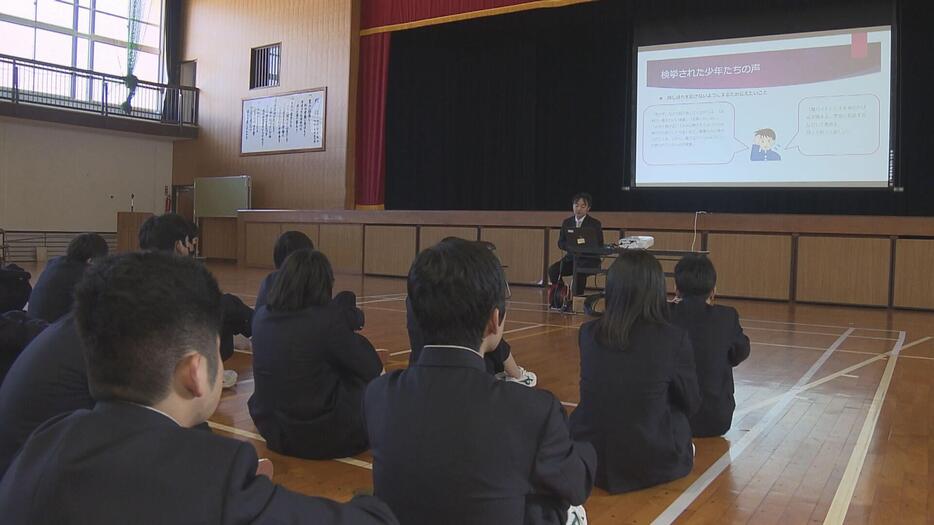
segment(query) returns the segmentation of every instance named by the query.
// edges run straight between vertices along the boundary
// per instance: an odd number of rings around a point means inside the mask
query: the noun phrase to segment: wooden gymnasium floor
[[[738,309],[743,327],[753,343],[750,358],[735,369],[737,407],[732,430],[723,438],[698,439],[694,471],[684,479],[634,493],[612,496],[596,488],[585,506],[591,523],[807,523],[934,523],[934,313],[720,299]],[[250,351],[240,350],[225,365],[240,372],[240,384],[226,391],[210,423],[217,432],[254,443],[260,455],[272,458],[276,468],[275,481],[300,492],[347,501],[356,490],[372,488],[370,453],[332,461],[307,461],[268,452],[247,411],[247,401],[253,390]],[[578,400],[579,363],[576,333],[585,317],[546,312],[541,288],[514,286],[508,309],[506,334],[519,364],[537,373],[540,387],[554,392],[570,412]],[[365,334],[379,350],[389,371],[407,366],[408,341],[405,326],[404,279],[340,275],[334,290],[354,290],[366,315]],[[251,304],[265,271],[210,263],[223,289]]]

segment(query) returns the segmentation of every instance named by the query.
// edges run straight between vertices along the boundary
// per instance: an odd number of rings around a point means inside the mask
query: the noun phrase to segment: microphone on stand
[[[134,206],[135,194],[131,193],[130,212],[133,212],[134,210]]]

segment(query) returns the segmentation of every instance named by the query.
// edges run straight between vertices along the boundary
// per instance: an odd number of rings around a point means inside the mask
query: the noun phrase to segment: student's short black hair
[[[109,248],[105,239],[101,236],[95,233],[83,233],[73,238],[69,244],[66,254],[67,258],[74,261],[84,262],[90,259],[95,259],[104,257],[109,253]]]
[[[631,332],[635,326],[642,323],[655,324],[664,324],[668,322],[669,311],[666,299],[665,278],[660,263],[653,255],[644,250],[624,250],[608,269],[606,281],[605,300],[605,312],[596,322],[596,340],[606,347],[623,350],[629,346]]]
[[[498,308],[502,316],[505,311],[505,279],[500,262],[489,248],[477,242],[454,238],[448,238],[420,253],[412,264],[408,276],[407,290],[416,322],[422,332],[426,344],[453,344],[477,349],[483,339],[485,327],[494,308]]]
[[[288,312],[295,311],[314,306],[322,306],[328,304],[331,300],[334,278],[332,268],[328,259],[322,252],[303,249],[294,252],[286,258],[268,293],[268,306],[271,310]]]
[[[706,256],[695,254],[690,254],[683,257],[675,266],[675,280],[678,291],[684,296],[709,296],[716,285],[717,275],[713,264]]]
[[[584,200],[589,207],[592,207],[593,199],[590,193],[585,192],[581,192],[574,195],[572,199],[572,205],[576,203],[579,200]]]
[[[190,223],[180,215],[172,213],[168,213],[163,215],[150,217],[140,226],[139,239],[140,248],[144,250],[174,251],[177,240],[185,243],[185,239],[190,237],[192,231]]]
[[[92,266],[77,287],[75,312],[78,329],[84,347],[90,392],[96,401],[120,400],[149,405],[157,403],[167,396],[177,364],[187,354],[195,350],[207,359],[211,381],[215,379],[219,363],[218,339],[221,315],[221,295],[216,281],[204,266],[191,259],[160,252],[136,252],[107,258]]]
[[[315,249],[313,242],[305,233],[298,231],[286,231],[279,236],[275,245],[273,255],[275,268],[280,269],[286,258],[292,253],[298,250],[304,249],[313,250]]]

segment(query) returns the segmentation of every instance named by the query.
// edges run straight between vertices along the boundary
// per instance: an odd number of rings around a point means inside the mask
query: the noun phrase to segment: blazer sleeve
[[[750,354],[750,342],[748,336],[746,336],[739,322],[738,314],[734,308],[731,312],[732,330],[734,334],[728,356],[731,366],[735,367],[747,359]]]
[[[351,524],[357,525],[382,524],[399,524],[387,505],[373,497],[359,497],[345,504],[322,498],[301,495],[274,484],[266,477],[256,475],[257,457],[253,446],[243,442],[237,449],[227,475],[226,496],[224,502],[222,524],[262,523],[292,524],[313,523],[324,525]]]
[[[566,224],[568,220],[562,222],[559,232],[559,236],[557,244],[559,249],[565,251],[567,250],[566,245],[567,238],[566,235],[566,228],[567,230]]]
[[[675,364],[674,377],[671,383],[670,388],[675,403],[679,405],[689,417],[700,409],[701,398],[694,357],[694,349],[686,331],[682,331],[682,336],[675,352]]]
[[[591,443],[572,441],[565,413],[558,401],[552,395],[548,414],[540,439],[533,472],[533,482],[537,492],[556,496],[574,505],[581,505],[587,500],[593,487],[596,468],[596,452]]]
[[[349,329],[341,323],[337,323],[330,329],[329,354],[332,360],[341,368],[367,382],[380,375],[383,369],[383,364],[373,346],[367,338]]]

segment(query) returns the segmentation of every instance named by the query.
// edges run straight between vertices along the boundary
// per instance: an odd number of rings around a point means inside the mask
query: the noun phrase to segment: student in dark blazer
[[[150,217],[142,224],[138,235],[141,249],[149,251],[160,251],[186,257],[195,255],[197,240],[197,227],[179,215],[171,212],[163,215]],[[234,354],[234,335],[242,335],[247,338],[251,337],[252,318],[255,311],[236,296],[229,294],[222,295],[221,357],[225,362]],[[224,370],[224,388],[233,387],[236,383],[238,375],[235,370]]]
[[[46,266],[32,291],[29,299],[28,312],[31,317],[53,323],[68,312],[72,307],[74,289],[86,270],[93,260],[107,256],[109,248],[104,238],[95,233],[84,233],[73,238],[68,247],[66,255],[52,259]]]
[[[95,405],[88,388],[86,365],[73,314],[69,312],[46,330],[30,343],[15,362],[7,379],[0,386],[0,477],[29,436],[38,426],[53,416],[81,409],[89,409]]]
[[[691,471],[694,457],[689,418],[701,404],[691,343],[687,333],[668,322],[664,275],[658,262],[649,252],[634,250],[622,253],[608,270],[605,313],[597,320],[586,323],[581,327],[579,338],[581,359],[580,403],[571,416],[570,423],[574,438],[591,442],[598,452],[597,485],[613,494],[641,489],[683,477]]]
[[[562,407],[552,393],[497,380],[487,372],[482,355],[496,347],[502,337],[505,315],[505,280],[500,264],[491,252],[475,242],[449,238],[417,255],[408,275],[408,295],[425,345],[415,366],[379,377],[368,385],[363,407],[374,459],[374,492],[391,506],[401,522],[412,525],[443,523],[447,525],[490,523],[503,524],[563,523],[584,513],[581,506],[591,492],[596,459],[591,445],[571,441]]]
[[[31,318],[27,313],[21,310],[14,310],[4,313],[0,313],[0,384],[2,384],[8,372],[18,357],[32,340],[42,332],[49,325],[44,320]]]
[[[550,283],[556,283],[561,277],[573,275],[574,269],[572,254],[568,253],[568,233],[575,228],[587,228],[595,231],[599,245],[604,245],[604,239],[601,222],[589,215],[593,200],[589,193],[578,193],[572,199],[572,207],[573,215],[562,222],[557,245],[559,249],[566,252],[561,260],[551,265],[548,270]],[[601,264],[599,258],[581,257],[578,261],[578,268],[597,268]],[[574,295],[581,295],[585,292],[587,278],[587,274],[580,274],[574,280],[575,286]]]
[[[261,283],[257,295],[255,303],[256,310],[267,303],[268,292],[274,283],[285,260],[290,254],[301,249],[314,250],[315,248],[313,242],[307,235],[302,232],[296,231],[287,231],[280,235],[274,247],[273,256],[275,270],[267,275]]]
[[[207,523],[217,524],[254,523],[364,524],[397,523],[386,506],[370,496],[343,504],[290,492],[257,473],[257,457],[252,444],[190,429],[206,420],[214,411],[220,398],[222,370],[218,346],[221,293],[206,268],[189,259],[158,253],[131,253],[96,263],[76,290],[75,316],[88,364],[89,389],[98,404],[91,410],[80,410],[48,420],[32,434],[0,483],[0,516],[5,524],[55,525],[66,523],[120,524]]]
[[[703,255],[688,255],[681,259],[675,267],[677,297],[671,305],[672,322],[687,331],[692,343],[702,399],[701,408],[689,419],[694,437],[706,437],[721,436],[729,430],[735,406],[732,368],[743,362],[750,354],[750,343],[739,322],[738,312],[732,307],[713,304],[716,282],[716,271],[711,261]]]
[[[362,329],[362,316],[358,316],[353,294],[345,291],[332,300],[333,272],[325,255],[318,251],[298,250],[287,257],[269,293],[269,302],[256,311],[253,330],[253,363],[255,390],[248,403],[251,416],[270,449],[283,454],[310,459],[325,459],[349,456],[365,451],[368,447],[361,406],[364,390],[367,383],[382,373],[383,365],[372,344],[355,330]]]

